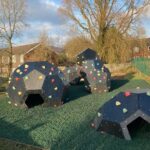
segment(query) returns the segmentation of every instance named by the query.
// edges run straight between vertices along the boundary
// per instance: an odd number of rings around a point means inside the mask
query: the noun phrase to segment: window
[[[16,55],[13,55],[12,58],[12,62],[15,63],[16,63]]]
[[[134,47],[133,50],[134,53],[139,53],[140,50],[139,47]]]
[[[20,63],[24,63],[24,55],[22,55],[24,54],[20,55]]]
[[[10,60],[8,56],[2,56],[2,63],[5,64],[9,64],[9,60]]]

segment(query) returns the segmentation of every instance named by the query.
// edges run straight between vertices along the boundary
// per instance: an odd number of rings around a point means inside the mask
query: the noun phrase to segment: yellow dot
[[[121,102],[120,101],[116,101],[116,106],[120,106],[121,104]]]
[[[41,76],[38,77],[39,80],[42,80],[43,78],[42,74]]]
[[[22,94],[21,90],[20,92],[19,90],[18,95],[21,96]]]
[[[16,72],[19,73],[20,73],[20,69],[17,69]]]

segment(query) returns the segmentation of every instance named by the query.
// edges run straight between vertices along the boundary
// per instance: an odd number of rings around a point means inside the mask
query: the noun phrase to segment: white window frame
[[[20,63],[24,63],[24,55],[22,53],[20,56]]]
[[[16,63],[16,55],[13,55],[12,58],[12,62],[15,63]]]

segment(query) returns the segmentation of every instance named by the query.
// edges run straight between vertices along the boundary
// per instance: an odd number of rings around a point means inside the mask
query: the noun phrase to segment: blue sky
[[[58,11],[58,10],[61,5],[61,0],[27,0],[27,7],[25,19],[25,23],[27,23],[27,26],[21,30],[19,37],[14,39],[14,44],[17,45],[30,43],[37,42],[40,34],[43,30],[47,31],[50,37],[52,37],[52,39],[57,40],[57,44],[64,43],[64,42],[68,37],[69,36],[68,31],[66,20],[64,18]]]
[[[25,28],[21,30],[23,30],[20,35],[19,38],[15,39],[14,44],[18,45],[30,43],[33,43],[38,41],[39,34],[44,30],[46,30],[50,36],[51,37],[56,41],[57,41],[56,45],[60,45],[66,41],[66,40],[70,35],[70,34],[67,23],[62,14],[58,13],[58,10],[61,5],[61,1],[63,0],[27,0],[27,12],[25,20],[25,22],[29,25]],[[146,35],[150,37],[150,9],[147,9],[147,11],[145,14],[145,18],[144,18],[142,23],[146,30]]]

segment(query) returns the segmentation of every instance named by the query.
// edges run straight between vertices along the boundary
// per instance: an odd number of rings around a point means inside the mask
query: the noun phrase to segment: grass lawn
[[[120,80],[112,82],[113,89],[111,92],[102,94],[92,94],[88,95],[83,90],[82,92],[82,87],[75,86],[70,89],[71,97],[72,101],[69,102],[60,107],[56,108],[51,108],[37,107],[28,110],[22,109],[12,106],[7,103],[8,99],[5,95],[0,95],[0,137],[5,138],[11,139],[19,142],[33,145],[54,150],[97,150],[142,150],[150,150],[150,128],[142,128],[135,136],[132,141],[127,141],[115,137],[110,135],[102,135],[98,132],[97,132],[92,128],[90,126],[92,120],[95,116],[99,107],[103,104],[113,96],[120,91],[123,91],[128,89],[135,88],[138,86],[142,88],[150,88],[149,84],[143,80],[126,80],[122,81]]]

